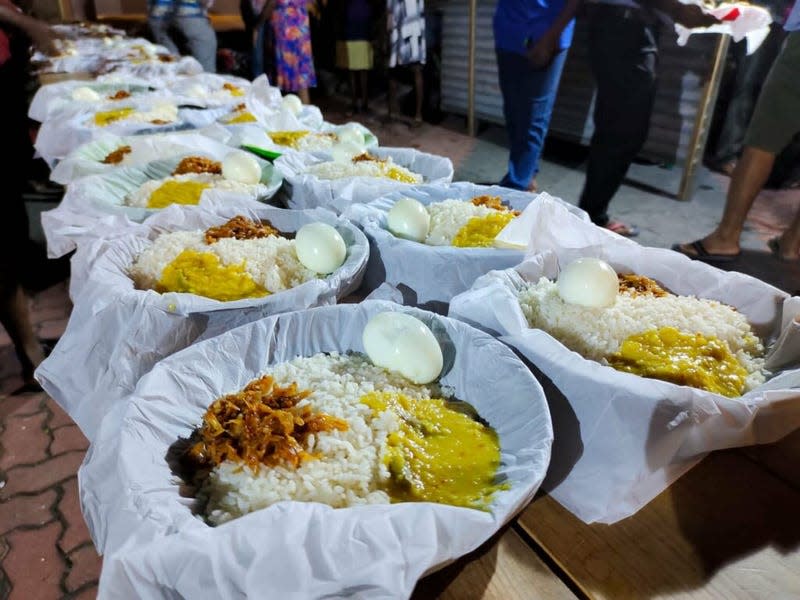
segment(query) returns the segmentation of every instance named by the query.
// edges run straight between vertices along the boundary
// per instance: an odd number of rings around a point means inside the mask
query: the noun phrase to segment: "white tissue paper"
[[[386,222],[388,212],[400,198],[412,198],[425,205],[451,199],[459,199],[467,202],[481,195],[498,196],[512,209],[522,211],[532,202],[550,202],[560,210],[575,213],[579,219],[589,220],[587,216],[574,206],[545,194],[537,195],[496,186],[481,186],[464,182],[447,185],[408,186],[405,190],[392,192],[367,204],[353,204],[343,214],[362,228],[370,241],[370,256],[363,286],[368,290],[376,289],[383,281],[400,290],[404,296],[404,305],[422,305],[437,312],[446,311],[446,306],[437,306],[449,302],[452,297],[467,290],[478,277],[492,270],[511,268],[523,260],[528,241],[528,226],[519,248],[458,248],[451,246],[433,246],[397,237],[388,230]],[[524,212],[515,221],[523,218]]]
[[[677,45],[684,46],[692,34],[719,33],[730,35],[737,43],[743,39],[747,40],[747,54],[751,54],[757,50],[769,33],[772,20],[769,10],[763,7],[743,2],[726,3],[710,8],[700,0],[680,0],[685,4],[694,4],[700,6],[706,14],[710,14],[721,20],[721,22],[705,28],[687,28],[679,23],[675,23],[675,30],[678,36]]]
[[[412,185],[387,178],[365,177],[353,177],[338,179],[321,179],[306,172],[311,165],[331,160],[330,153],[293,153],[281,155],[274,164],[283,174],[285,181],[285,189],[283,193],[290,208],[310,208],[321,206],[341,214],[352,204],[367,203],[392,192],[409,189]],[[402,166],[423,177],[423,184],[450,184],[453,176],[453,166],[451,161],[446,157],[425,153],[409,148],[394,148],[383,147],[371,149],[370,153],[380,158],[391,157],[395,164]]]
[[[48,392],[76,422],[91,441],[101,418],[133,388],[139,378],[161,359],[187,346],[215,324],[234,317],[244,323],[277,313],[334,303],[359,287],[368,256],[368,244],[365,237],[355,226],[325,210],[295,211],[263,206],[249,210],[229,206],[208,210],[185,211],[173,206],[122,237],[96,241],[88,247],[82,247],[73,259],[73,271],[78,279],[71,287],[74,308],[66,330],[51,354],[36,371],[36,377]],[[345,262],[332,274],[265,297],[223,302],[187,293],[160,293],[135,289],[128,271],[136,257],[161,232],[202,229],[223,223],[238,213],[251,218],[266,219],[281,231],[295,231],[308,222],[323,222],[334,225],[348,246]]]
[[[140,97],[156,90],[149,82],[131,77],[124,82],[111,83],[92,81],[68,80],[39,87],[34,96],[29,107],[28,116],[35,121],[42,122],[54,117],[63,111],[72,112],[81,108],[99,106],[110,103],[108,97],[119,91],[129,92],[134,97]],[[99,96],[97,100],[85,100],[77,99],[72,95],[81,88],[88,88]],[[113,101],[121,103],[128,99]]]
[[[148,181],[168,177],[183,157],[190,155],[202,155],[221,162],[228,153],[237,151],[202,135],[194,139],[198,143],[189,151],[181,151],[172,158],[153,161],[141,166],[120,167],[111,172],[82,178],[71,184],[58,207],[42,214],[42,225],[47,243],[48,255],[52,258],[60,257],[73,250],[80,244],[99,237],[107,237],[117,235],[135,223],[143,221],[162,210],[124,205],[125,198]],[[251,206],[268,200],[275,194],[282,184],[280,173],[268,162],[256,157],[262,168],[262,181],[249,193],[211,188],[203,191],[198,207],[208,207],[218,204],[222,205]],[[150,144],[142,144],[142,150],[147,150]],[[193,210],[192,206],[184,206],[184,210]],[[152,142],[159,145],[159,139],[155,138]]]
[[[270,86],[267,76],[263,75],[254,80],[245,98],[246,109],[255,116],[259,125],[270,131],[284,131],[305,129],[316,131],[323,127],[324,121],[322,114],[318,107],[311,105],[304,105],[299,113],[295,114],[282,106],[280,89]]]
[[[244,102],[245,96],[251,85],[249,81],[239,77],[209,73],[200,73],[195,75],[176,77],[165,82],[165,89],[181,100],[179,104],[191,104],[206,107],[218,107],[234,105]],[[233,90],[224,88],[227,83],[233,86]]]
[[[546,472],[553,432],[540,385],[508,348],[465,324],[387,302],[367,301],[360,304],[318,308],[260,320],[199,343],[159,363],[138,385],[133,394],[106,418],[79,475],[83,511],[96,546],[105,555],[99,594],[105,598],[213,597],[222,599],[268,597],[295,599],[359,597],[395,599],[409,597],[418,579],[480,546],[531,500]],[[507,477],[510,489],[498,492],[488,512],[432,503],[402,503],[333,509],[320,503],[282,502],[212,528],[191,513],[192,500],[181,495],[180,482],[164,460],[170,445],[198,425],[208,405],[220,395],[238,390],[279,362],[320,352],[362,351],[361,332],[371,316],[386,310],[412,314],[429,323],[443,347],[446,362],[453,365],[440,381],[459,398],[468,401],[498,433],[502,453],[500,473]]]
[[[773,442],[800,426],[800,325],[791,319],[800,312],[800,301],[761,281],[739,273],[722,271],[669,250],[644,247],[593,226],[585,232],[583,248],[579,242],[581,232],[572,227],[572,236],[565,245],[558,242],[564,223],[552,218],[540,222],[531,241],[541,253],[533,254],[514,269],[492,272],[478,279],[470,290],[451,300],[449,315],[492,332],[519,351],[549,378],[558,389],[549,398],[556,436],[550,474],[543,486],[555,499],[585,522],[613,523],[635,513],[711,451],[732,447]],[[600,257],[621,273],[632,272],[653,278],[677,294],[712,299],[729,304],[745,315],[766,346],[777,338],[782,346],[772,351],[767,366],[780,365],[783,370],[740,398],[728,398],[698,389],[625,373],[581,357],[541,330],[530,329],[517,299],[517,292],[528,282],[536,283],[542,275],[553,280],[561,267],[582,256]]]

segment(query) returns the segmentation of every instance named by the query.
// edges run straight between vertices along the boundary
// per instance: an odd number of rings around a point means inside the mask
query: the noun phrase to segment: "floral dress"
[[[294,92],[317,85],[313,60],[310,33],[309,17],[305,0],[277,0],[271,19],[274,35],[276,71],[276,85],[283,90]]]

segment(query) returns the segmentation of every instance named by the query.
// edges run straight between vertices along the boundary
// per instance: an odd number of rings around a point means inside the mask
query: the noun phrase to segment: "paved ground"
[[[94,550],[79,510],[76,473],[86,449],[86,440],[68,417],[45,394],[8,395],[22,384],[8,336],[0,329],[0,562],[0,600],[42,600],[95,597],[101,561]],[[704,172],[698,192],[692,202],[680,203],[661,194],[643,190],[641,186],[675,192],[680,178],[679,172],[654,166],[635,166],[631,173],[632,184],[623,187],[613,205],[615,216],[637,223],[642,228],[641,243],[668,248],[673,242],[694,239],[712,228],[722,209],[727,180]],[[464,136],[462,119],[450,118],[441,127],[428,125],[415,130],[402,123],[383,125],[376,117],[364,121],[386,145],[409,146],[451,157],[456,165],[456,179],[480,182],[498,181],[503,174],[506,157],[501,129],[489,128],[476,139]],[[788,221],[800,202],[800,191],[763,194],[754,211],[744,241],[748,257],[733,267],[758,275],[790,291],[800,288],[799,265],[780,263],[770,256],[764,243]],[[583,183],[581,150],[554,143],[539,177],[540,188],[573,202]],[[32,300],[33,317],[41,338],[57,338],[63,331],[71,308],[67,297],[66,286],[62,283],[36,295]]]

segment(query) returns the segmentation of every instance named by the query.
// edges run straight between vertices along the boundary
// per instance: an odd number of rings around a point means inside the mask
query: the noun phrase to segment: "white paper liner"
[[[74,112],[82,107],[89,109],[106,104],[110,102],[105,98],[119,90],[130,92],[133,98],[148,93],[155,89],[148,81],[130,77],[124,82],[113,83],[109,82],[70,80],[44,85],[38,88],[29,106],[28,117],[41,123],[61,112]],[[73,99],[72,94],[77,88],[88,88],[96,92],[101,98],[96,101],[83,101]]]
[[[257,321],[196,345],[160,363],[140,381],[133,395],[106,419],[79,474],[83,511],[96,546],[105,556],[99,596],[109,598],[209,597],[220,598],[264,597],[299,598],[348,597],[407,598],[420,577],[477,548],[531,500],[545,473],[553,434],[541,387],[511,351],[482,333],[459,322],[385,302],[368,301],[360,304],[318,308]],[[164,460],[167,449],[179,436],[188,436],[214,398],[240,388],[274,364],[323,351],[362,351],[361,333],[370,316],[387,310],[411,313],[430,323],[444,345],[445,356],[454,362],[442,382],[474,407],[499,434],[503,465],[500,471],[509,478],[510,489],[496,494],[491,513],[431,503],[406,503],[334,509],[316,503],[282,502],[212,529],[190,513],[191,500],[180,496],[179,484]]]
[[[228,206],[211,211],[202,210],[186,211],[173,206],[120,238],[100,240],[80,249],[74,258],[71,294],[75,306],[65,332],[51,354],[35,373],[48,392],[76,422],[89,439],[93,439],[101,418],[125,395],[131,392],[137,380],[159,360],[189,345],[215,323],[234,318],[242,324],[268,315],[333,303],[359,287],[368,256],[368,244],[365,237],[355,226],[325,210],[297,211],[261,206],[250,210]],[[332,224],[342,235],[349,250],[344,264],[332,274],[266,297],[223,302],[191,294],[136,290],[127,272],[135,259],[159,232],[202,229],[222,223],[237,214],[271,221],[281,231],[297,231],[303,224],[320,221]]]
[[[330,153],[285,153],[273,163],[284,174],[286,202],[290,208],[310,208],[321,206],[341,214],[352,204],[367,203],[390,193],[409,189],[413,186],[387,178],[363,177],[354,177],[331,180],[321,179],[306,172],[311,165],[330,160]],[[425,153],[409,148],[398,148],[382,147],[370,150],[371,154],[381,158],[391,157],[396,165],[402,166],[423,177],[423,184],[449,184],[453,179],[453,163],[446,157]]]
[[[490,272],[476,281],[470,290],[452,299],[449,314],[491,332],[519,351],[554,382],[561,394],[549,398],[556,431],[551,475],[543,486],[558,501],[585,522],[613,523],[635,513],[707,454],[718,449],[773,442],[800,426],[800,326],[792,320],[800,308],[800,302],[767,284],[741,273],[725,272],[668,250],[647,248],[595,227],[564,229],[565,222],[550,218],[534,230],[532,239],[540,251],[512,270]],[[732,399],[697,389],[624,373],[580,357],[543,331],[530,329],[515,294],[525,282],[536,282],[542,276],[556,278],[559,267],[583,255],[604,259],[620,272],[633,272],[654,278],[676,293],[714,299],[731,305],[747,317],[758,336],[768,341],[781,337],[783,345],[768,359],[768,365],[781,363],[786,370],[741,397]],[[563,231],[566,242],[558,241]]]
[[[374,289],[384,282],[402,291],[406,304],[419,305],[438,304],[427,309],[446,312],[446,306],[437,305],[449,302],[452,297],[467,290],[478,277],[492,270],[511,268],[524,259],[524,251],[501,248],[458,248],[450,246],[432,246],[396,237],[387,229],[386,220],[388,212],[400,198],[412,198],[426,205],[450,199],[460,199],[466,201],[481,195],[498,196],[512,209],[522,211],[533,201],[553,202],[561,210],[577,213],[580,218],[588,219],[582,211],[567,203],[544,194],[540,196],[497,186],[482,186],[463,182],[447,185],[408,186],[405,190],[392,192],[367,204],[354,204],[345,211],[344,215],[355,222],[364,230],[370,243],[370,257],[364,282],[366,291]]]
[[[71,184],[58,207],[42,214],[42,225],[47,243],[48,254],[51,258],[60,257],[73,250],[79,245],[97,238],[119,235],[132,225],[160,212],[160,210],[123,205],[125,197],[149,180],[168,177],[183,157],[200,154],[221,161],[227,154],[236,150],[203,136],[197,136],[194,149],[173,154],[174,158],[157,160],[138,167],[120,167],[109,173],[85,177]],[[251,194],[210,188],[203,192],[198,207],[210,207],[216,205],[255,206],[270,199],[282,185],[280,173],[266,161],[256,158],[263,170],[261,182]],[[150,144],[160,144],[160,138],[152,138],[142,146],[146,151]],[[193,206],[185,206],[184,210],[194,210]]]

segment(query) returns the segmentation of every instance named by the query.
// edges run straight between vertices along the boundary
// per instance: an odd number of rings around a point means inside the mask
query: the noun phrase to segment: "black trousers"
[[[589,61],[597,86],[594,116],[595,131],[591,141],[585,186],[580,201],[580,207],[588,213],[594,223],[602,226],[609,222],[608,205],[621,184],[630,165],[646,141],[656,92],[658,51],[657,42],[657,24],[643,12],[618,6],[597,4],[589,7]]]

